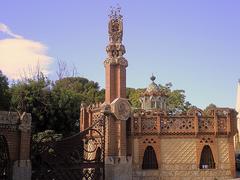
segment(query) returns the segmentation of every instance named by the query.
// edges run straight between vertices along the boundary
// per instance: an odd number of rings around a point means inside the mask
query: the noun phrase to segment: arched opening
[[[152,146],[148,146],[145,151],[144,154],[142,166],[142,169],[158,169],[158,165],[156,155],[154,150]]]
[[[10,163],[9,152],[8,145],[6,139],[3,135],[0,135],[0,179],[2,180],[6,180],[10,179]]]
[[[102,156],[102,151],[100,147],[98,147],[96,151],[96,153],[95,158],[96,162],[101,162]]]
[[[127,137],[131,135],[131,118],[128,118],[126,122],[126,135]]]
[[[132,121],[131,117],[129,117],[126,122],[126,131],[127,143],[126,141],[127,145],[127,156],[131,156],[132,154],[132,138],[130,138],[132,130],[131,125],[132,127],[131,121]]]
[[[209,145],[205,145],[202,151],[201,156],[199,168],[202,169],[213,169],[215,168],[215,164],[213,156],[211,149]]]

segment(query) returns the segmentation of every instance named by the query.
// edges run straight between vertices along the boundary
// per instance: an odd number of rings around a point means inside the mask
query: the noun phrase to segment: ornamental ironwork
[[[104,141],[105,127],[104,129],[105,118],[103,115],[99,120],[95,122],[92,126],[77,134],[73,136],[57,141],[53,139],[43,139],[37,143],[33,145],[35,150],[34,154],[35,154],[33,161],[32,160],[33,168],[32,179],[35,180],[104,180]],[[99,127],[101,127],[103,131],[99,131]]]

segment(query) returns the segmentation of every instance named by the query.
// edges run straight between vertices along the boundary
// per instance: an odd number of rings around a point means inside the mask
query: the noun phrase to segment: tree
[[[53,130],[57,133],[63,134],[64,136],[68,136],[73,134],[79,131],[79,127],[80,105],[82,101],[88,104],[99,102],[104,102],[104,90],[99,90],[99,86],[98,83],[89,80],[85,78],[77,77],[69,77],[65,78],[52,82],[41,73],[40,75],[34,77],[38,78],[30,79],[26,79],[23,81],[19,81],[12,86],[11,90],[12,94],[12,98],[11,100],[13,108],[21,112],[27,112],[31,113],[32,117],[33,129],[33,134],[47,130]]]
[[[144,89],[139,89],[141,88],[137,89],[131,88],[127,88],[127,93],[126,91],[127,99],[129,99],[130,102],[132,106],[136,108],[140,108],[141,107],[141,103],[139,99],[140,99],[141,92],[142,93],[146,90]]]
[[[89,104],[97,102],[104,102],[104,100],[105,90],[100,90],[100,88],[97,82],[91,81],[88,80],[88,79],[80,77],[67,77],[56,81],[54,85],[53,84],[53,89],[63,89],[70,90],[76,93],[78,93],[82,95],[83,101],[85,101],[85,103]]]
[[[3,74],[1,70],[0,71],[0,110],[9,110],[10,101],[10,97],[9,86],[7,77]]]
[[[19,81],[12,85],[11,92],[12,96],[11,101],[12,109],[21,112],[26,112],[31,113],[32,119],[32,124],[33,124],[35,128],[33,128],[33,133],[45,130],[49,124],[48,123],[47,121],[49,117],[48,116],[50,100],[50,90],[49,88],[50,84],[50,80],[48,80],[42,73],[34,79],[26,79],[23,81]]]
[[[91,104],[97,102],[104,102],[104,90],[99,90],[99,86],[98,83],[89,80],[85,78],[77,77],[68,77],[56,81],[52,86],[51,95],[52,93],[51,108],[54,112],[51,116],[51,120],[54,125],[53,129],[57,132],[61,132],[65,135],[69,135],[79,131],[79,124],[80,106],[82,102],[87,104]]]
[[[169,110],[174,113],[179,112],[183,112],[187,111],[190,108],[191,104],[187,101],[185,100],[186,96],[185,95],[185,91],[183,90],[172,90],[174,91],[170,91],[169,96],[167,99],[167,105]]]

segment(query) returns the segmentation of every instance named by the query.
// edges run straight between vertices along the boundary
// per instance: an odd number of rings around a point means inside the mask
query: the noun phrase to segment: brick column
[[[30,180],[31,178],[31,170],[30,151],[31,133],[31,115],[29,114],[23,113],[20,118],[20,123],[19,127],[20,133],[20,140],[19,145],[20,143],[19,156],[19,160],[14,162],[13,169],[13,180]]]

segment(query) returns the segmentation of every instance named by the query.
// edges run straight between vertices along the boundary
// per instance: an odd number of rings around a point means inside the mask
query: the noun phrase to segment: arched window
[[[213,156],[211,149],[209,145],[205,145],[202,151],[201,156],[200,163],[200,167],[198,168],[203,169],[213,169],[215,168],[215,164]]]
[[[142,169],[158,169],[158,165],[156,155],[154,150],[152,146],[148,146],[145,151],[144,154],[142,166]]]

